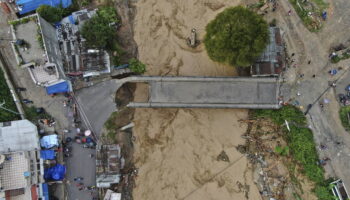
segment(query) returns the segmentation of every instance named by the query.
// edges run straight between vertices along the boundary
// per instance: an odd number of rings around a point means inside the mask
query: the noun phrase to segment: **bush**
[[[52,118],[49,114],[45,112],[41,113],[38,113],[37,110],[38,108],[34,106],[27,107],[29,106],[24,105],[24,109],[25,115],[28,120],[33,122],[35,124],[37,123],[39,119],[50,119]]]
[[[43,18],[47,21],[51,23],[53,23],[57,22],[61,20],[63,16],[63,9],[61,8],[54,7],[47,5],[41,5],[41,6],[37,8],[36,12]]]
[[[289,106],[283,106],[281,109],[277,110],[257,110],[255,111],[255,115],[258,117],[265,117],[270,118],[276,123],[279,125],[281,125],[286,122],[284,121],[286,120],[290,123],[294,123],[298,125],[299,126],[305,126],[306,124],[306,119],[304,115],[300,110],[293,106],[287,105]]]
[[[311,130],[307,128],[301,127],[306,125],[306,119],[302,112],[296,108],[292,106],[285,106],[278,110],[259,110],[255,111],[255,117],[266,117],[271,118],[272,121],[279,125],[283,124],[285,119],[286,120],[293,123],[290,123],[290,132],[285,132],[285,137],[284,137],[288,144],[289,149],[294,159],[299,163],[302,168],[302,172],[312,181],[316,183],[314,191],[319,200],[330,200],[334,198],[328,186],[331,181],[324,178],[324,171],[322,167],[318,163],[319,160],[315,144]],[[282,154],[284,150],[282,147],[276,147],[274,152]],[[346,108],[350,110],[350,107]]]
[[[4,76],[4,72],[0,69],[0,103],[6,102],[5,103],[3,106],[3,107],[11,110],[18,113],[17,108],[12,98],[12,95],[7,84]],[[12,113],[3,109],[0,109],[0,122],[4,122],[8,121],[19,120],[20,118],[21,117],[17,114]]]
[[[265,48],[269,41],[269,35],[268,26],[265,20],[260,16],[246,8],[239,6],[237,7],[229,8],[217,15],[215,19],[206,26],[206,34],[204,40],[205,46],[208,54],[211,59],[218,62],[228,63],[233,66],[240,66],[244,67],[249,66],[259,57]]]
[[[112,22],[116,23],[119,22],[118,17],[116,10],[112,7],[109,7],[105,6],[107,7],[101,7],[97,12],[98,16],[103,18],[107,20],[109,24],[110,23],[114,23]]]
[[[104,7],[100,9],[99,9],[97,13],[98,14],[94,16],[86,22],[84,24],[82,28],[81,34],[86,40],[86,42],[89,47],[98,48],[103,48],[109,50],[113,50],[114,45],[116,36],[115,31],[113,27],[109,25],[111,22],[116,22],[118,21],[117,16],[117,14],[114,8],[108,7]]]
[[[346,130],[350,130],[350,123],[348,117],[348,113],[350,113],[350,106],[343,106],[345,107],[341,107],[339,113],[341,122],[343,126]]]
[[[146,65],[141,62],[138,60],[134,58],[133,58],[129,60],[129,67],[132,72],[140,74],[144,73],[146,70]]]
[[[310,129],[306,128],[299,128],[295,126],[290,126],[291,131],[287,135],[287,141],[294,159],[298,161],[303,167],[303,171],[308,178],[316,183],[320,183],[324,181],[324,173],[323,169],[318,164],[318,156],[313,138],[313,135]]]

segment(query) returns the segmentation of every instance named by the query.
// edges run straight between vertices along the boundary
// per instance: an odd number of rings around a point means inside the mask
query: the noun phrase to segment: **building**
[[[120,182],[120,171],[123,167],[123,159],[121,156],[121,149],[119,145],[118,144],[115,144],[111,145],[98,145],[97,147],[96,162],[96,183],[97,187],[102,188],[110,188],[112,184],[116,184]]]
[[[66,78],[63,69],[62,55],[61,53],[56,34],[56,29],[37,14],[35,14],[13,21],[11,26],[12,34],[14,41],[12,45],[18,65],[27,69],[33,81],[37,85],[42,86],[47,88],[50,87],[50,91],[55,91],[54,93],[68,92],[72,90],[71,84]],[[66,86],[62,88],[62,82]],[[61,88],[56,90],[51,88]]]
[[[40,148],[37,127],[28,120],[18,120],[20,121],[15,121],[0,123],[0,199],[23,200],[28,200],[46,199],[42,197],[43,193],[42,184],[44,180],[43,176],[44,172],[42,159],[40,159]]]
[[[81,29],[84,23],[92,17],[96,15],[97,9],[91,10],[84,9],[73,13],[69,16],[61,20],[60,24],[57,29],[57,34],[59,42],[60,48],[62,51],[64,65],[66,74],[73,75],[81,74],[85,77],[92,76],[97,76],[103,74],[110,73],[111,71],[109,54],[103,49],[94,49],[86,47],[86,40],[80,35]]]
[[[284,55],[284,48],[280,31],[280,29],[276,27],[269,27],[269,36],[270,42],[262,54],[257,60],[251,67],[251,74],[253,77],[256,76],[278,76],[282,71],[285,66]]]

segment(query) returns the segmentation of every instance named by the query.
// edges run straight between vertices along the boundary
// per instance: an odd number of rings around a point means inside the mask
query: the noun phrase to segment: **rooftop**
[[[0,179],[2,190],[7,191],[5,190],[10,190],[19,189],[27,187],[29,179],[24,175],[29,172],[29,168],[28,159],[26,157],[24,152],[19,152],[15,153],[12,153],[4,155],[9,159],[7,159],[1,163],[2,167],[0,170]]]
[[[57,35],[62,53],[65,64],[65,73],[83,72],[85,76],[91,72],[106,73],[110,73],[110,65],[109,56],[107,52],[102,49],[93,49],[86,47],[85,43],[85,39],[80,36],[80,30],[83,24],[93,16],[96,14],[97,9],[91,10],[84,9],[73,13],[69,16],[62,19],[61,24],[57,29]]]
[[[27,120],[19,120],[15,121],[0,123],[0,153],[14,152],[19,151],[27,151],[36,150],[40,149],[37,128],[34,124]]]
[[[15,35],[17,39],[21,39],[24,40],[28,47],[18,47],[18,52],[22,58],[24,63],[34,62],[39,65],[44,64],[47,60],[44,49],[41,47],[39,42],[37,38],[38,38],[38,30],[39,26],[36,19],[35,21],[34,19],[26,23],[23,23],[16,25],[15,30]]]
[[[281,73],[284,67],[284,48],[280,31],[280,29],[276,27],[270,27],[269,30],[269,41],[270,41],[263,53],[251,67],[251,75],[254,76],[272,76],[270,75],[276,76]]]

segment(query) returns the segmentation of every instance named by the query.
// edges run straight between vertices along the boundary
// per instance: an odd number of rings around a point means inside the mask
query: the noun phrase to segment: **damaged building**
[[[264,51],[261,55],[251,67],[251,68],[250,72],[253,77],[264,76],[278,76],[283,70],[285,66],[285,59],[284,46],[282,40],[280,29],[276,27],[269,27],[269,43]]]
[[[82,28],[84,23],[96,14],[97,10],[89,10],[85,9],[73,13],[69,16],[63,19],[57,27],[57,34],[61,51],[64,56],[63,60],[65,64],[64,67],[66,74],[71,75],[83,75],[84,77],[93,76],[97,76],[101,74],[110,73],[110,59],[109,55],[105,50],[101,49],[93,49],[86,46],[86,41],[80,34]]]
[[[124,168],[125,162],[124,158],[121,155],[121,149],[119,145],[118,144],[115,144],[111,145],[97,145],[96,153],[96,183],[97,187],[102,188],[109,188],[114,184],[118,184],[120,181],[120,170]]]

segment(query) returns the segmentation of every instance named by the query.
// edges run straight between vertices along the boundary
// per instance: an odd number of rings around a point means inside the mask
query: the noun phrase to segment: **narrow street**
[[[346,23],[350,20],[350,16],[340,14],[350,9],[350,2],[342,0],[330,5],[332,11],[329,18],[321,31],[317,33],[310,33],[304,26],[295,12],[290,16],[282,16],[284,12],[280,14],[281,21],[280,26],[285,30],[285,36],[289,54],[295,53],[295,63],[294,67],[290,67],[284,75],[286,82],[282,91],[287,91],[283,94],[285,101],[292,100],[298,102],[304,112],[306,111],[309,104],[313,104],[307,115],[310,127],[313,131],[315,140],[318,147],[322,144],[327,146],[326,150],[317,149],[321,158],[328,157],[332,160],[325,166],[326,174],[331,177],[339,178],[343,179],[347,188],[350,188],[350,173],[349,169],[350,149],[350,135],[342,126],[339,117],[339,112],[340,106],[337,99],[337,95],[344,92],[345,86],[349,84],[350,76],[349,68],[350,64],[350,60],[345,60],[335,64],[330,63],[328,56],[330,52],[330,48],[345,42],[349,39],[347,32],[348,26]],[[293,7],[285,1],[281,1],[281,8],[286,12]],[[328,73],[329,70],[338,68],[339,67],[344,68],[333,76]],[[325,98],[330,101],[321,109],[319,103],[324,101]],[[328,87],[333,81],[337,81],[337,85],[336,89]],[[312,63],[308,64],[309,60]]]

